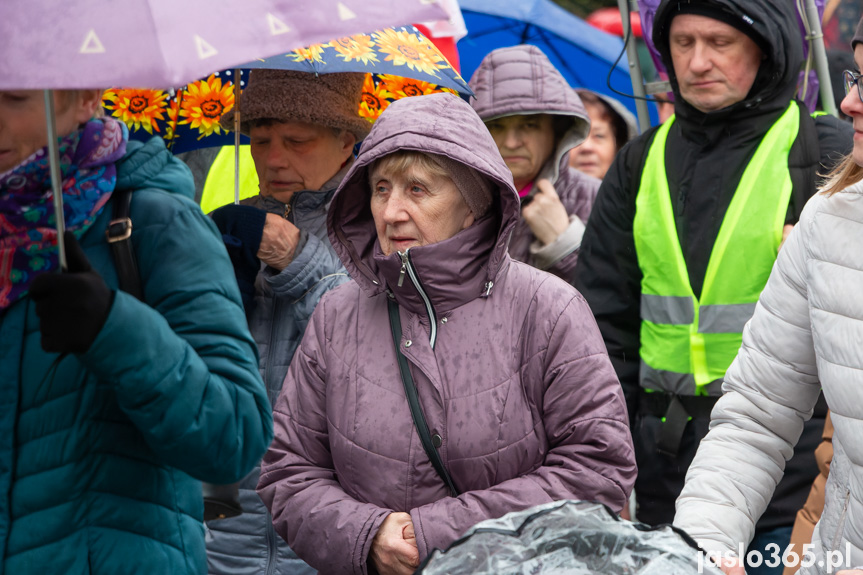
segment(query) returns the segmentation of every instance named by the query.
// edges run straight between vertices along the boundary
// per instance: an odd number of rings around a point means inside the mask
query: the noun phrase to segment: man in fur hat
[[[260,193],[238,205],[228,205],[213,212],[212,217],[222,232],[242,292],[250,328],[260,350],[260,369],[272,404],[278,396],[289,365],[311,315],[322,294],[350,279],[327,239],[326,216],[331,198],[353,161],[353,147],[368,134],[372,125],[358,115],[364,75],[355,73],[315,74],[276,70],[254,70],[240,102],[241,129],[250,139],[252,155],[259,180]],[[255,573],[292,574],[313,573],[274,531],[269,514],[255,491],[260,470],[259,466],[240,483],[240,501],[243,511],[240,516],[209,522],[207,542],[209,573]],[[233,125],[233,111],[221,120],[226,127]]]

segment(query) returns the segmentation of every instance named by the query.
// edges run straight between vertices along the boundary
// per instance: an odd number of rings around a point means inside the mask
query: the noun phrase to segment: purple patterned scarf
[[[0,175],[0,310],[5,309],[26,294],[33,280],[38,274],[58,269],[58,253],[48,154],[45,146],[12,170]],[[119,121],[109,118],[91,120],[80,129],[62,139],[59,150],[66,228],[80,238],[92,224],[110,197],[116,182],[115,163],[125,154],[128,131]]]

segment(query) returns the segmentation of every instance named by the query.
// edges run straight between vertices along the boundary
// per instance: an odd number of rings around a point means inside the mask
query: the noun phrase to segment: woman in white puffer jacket
[[[855,131],[853,152],[836,171],[824,190],[809,201],[798,224],[782,248],[754,315],[744,330],[742,348],[726,375],[722,396],[712,412],[711,430],[700,445],[679,498],[674,524],[687,532],[732,575],[744,574],[739,553],[752,539],[755,523],[766,506],[822,387],[835,424],[834,454],[826,490],[826,505],[810,546],[803,550],[801,575],[832,573],[863,575],[863,464],[863,85],[857,72],[845,72],[846,95],[840,107],[852,119]],[[858,72],[863,70],[863,20],[852,42]],[[784,549],[776,549],[776,554],[759,558],[772,563],[782,560]],[[796,559],[788,554],[786,564]]]

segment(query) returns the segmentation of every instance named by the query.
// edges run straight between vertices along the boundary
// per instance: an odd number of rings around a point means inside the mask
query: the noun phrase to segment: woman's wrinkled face
[[[398,174],[377,165],[373,166],[370,177],[371,187],[371,209],[381,249],[387,255],[414,247],[433,244],[450,238],[473,223],[474,216],[454,182],[447,177],[433,174],[421,166],[414,164]]]
[[[508,116],[488,121],[486,125],[494,140],[504,161],[512,173],[516,189],[520,189],[537,178],[542,167],[553,154],[555,143],[553,116],[545,114]]]
[[[608,119],[596,105],[585,105],[590,118],[591,126],[588,137],[578,146],[570,151],[570,166],[582,172],[600,179],[603,179],[614,159],[617,151],[617,145],[612,126]]]
[[[20,164],[38,150],[47,145],[47,130],[43,91],[39,90],[21,90],[17,91],[0,91],[0,173],[10,170]],[[58,136],[63,137],[73,132],[78,126],[91,118],[99,104],[99,91],[93,90],[65,93],[59,92],[55,93],[55,105],[56,127]]]

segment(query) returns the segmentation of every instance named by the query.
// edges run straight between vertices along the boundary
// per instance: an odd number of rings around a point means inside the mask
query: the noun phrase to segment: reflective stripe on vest
[[[700,301],[694,294],[678,237],[666,175],[665,152],[667,137],[674,118],[670,118],[657,132],[646,159],[637,198],[633,229],[638,262],[642,272],[640,374],[640,385],[647,389],[668,391],[681,395],[719,394],[719,383],[736,355],[741,344],[743,327],[751,317],[777,255],[792,190],[788,161],[790,150],[798,134],[800,110],[793,101],[763,138],[744,172],[723,220],[709,259]]]

